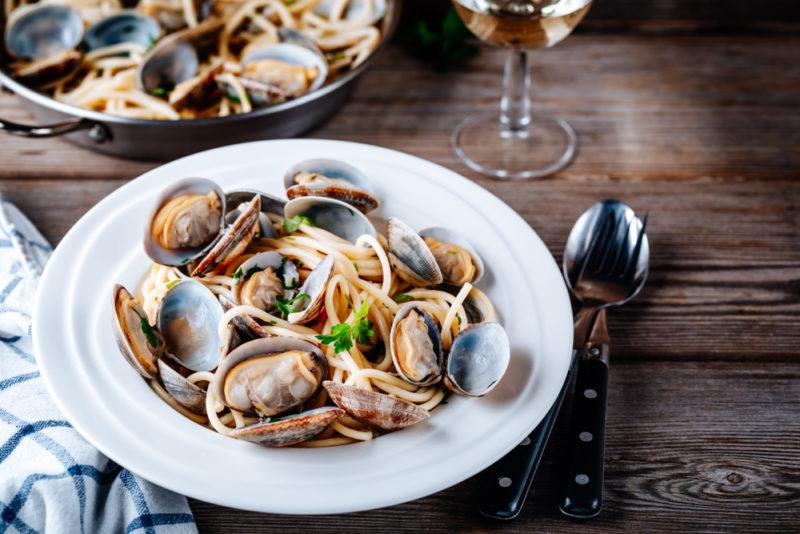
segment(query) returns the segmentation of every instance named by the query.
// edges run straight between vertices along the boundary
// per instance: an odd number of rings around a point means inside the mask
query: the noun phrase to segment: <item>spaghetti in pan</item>
[[[142,0],[133,4],[124,0],[75,0],[30,2],[6,0],[5,47],[12,59],[7,68],[17,80],[66,104],[132,118],[173,120],[225,116],[281,103],[314,91],[341,74],[362,64],[382,41],[378,25],[388,9],[384,0]]]

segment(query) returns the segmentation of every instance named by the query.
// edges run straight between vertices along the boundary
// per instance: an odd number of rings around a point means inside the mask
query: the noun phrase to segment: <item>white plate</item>
[[[366,145],[318,140],[285,140],[249,143],[221,148],[186,157],[151,171],[115,191],[87,213],[62,240],[46,268],[38,291],[33,327],[35,350],[41,372],[59,407],[78,431],[108,457],[152,482],[195,498],[237,508],[276,513],[316,514],[358,511],[392,505],[432,494],[468,478],[493,463],[523,439],[543,417],[558,394],[569,365],[572,340],[572,317],[567,291],[551,254],[523,219],[496,197],[452,171],[410,155]],[[282,195],[281,176],[290,165],[310,157],[340,158],[362,169],[373,181],[384,204],[379,215],[396,215],[417,229],[434,225],[456,227],[467,236],[487,264],[487,274],[480,285],[494,302],[511,341],[512,361],[504,380],[489,396],[479,399],[452,398],[434,411],[429,421],[366,443],[325,449],[269,449],[224,437],[186,420],[157,397],[117,351],[110,326],[112,285],[118,281],[133,289],[150,263],[141,246],[144,223],[158,192],[174,179],[198,175],[216,180],[223,188],[250,187]]]

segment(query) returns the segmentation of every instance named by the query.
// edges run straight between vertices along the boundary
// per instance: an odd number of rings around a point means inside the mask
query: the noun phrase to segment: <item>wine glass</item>
[[[487,44],[509,48],[504,70],[503,93],[499,110],[467,117],[455,130],[452,138],[453,148],[462,161],[472,169],[489,176],[501,179],[526,179],[543,177],[562,169],[570,163],[577,150],[577,135],[566,121],[541,112],[532,112],[530,97],[531,79],[528,66],[527,49],[551,47],[566,38],[589,10],[592,0],[452,0],[457,13],[472,33]]]

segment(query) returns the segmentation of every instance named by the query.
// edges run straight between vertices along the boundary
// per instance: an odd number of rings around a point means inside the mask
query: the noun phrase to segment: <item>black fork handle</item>
[[[609,345],[590,345],[578,363],[569,437],[569,459],[567,463],[563,492],[559,504],[560,512],[569,517],[579,519],[589,519],[599,514],[602,508],[602,495],[604,475],[604,438],[607,401]]]
[[[484,471],[480,476],[477,498],[478,511],[485,517],[500,520],[512,520],[518,516],[529,493],[531,485],[544,452],[562,404],[570,385],[573,365],[571,364],[559,395],[543,419],[527,438],[505,456]]]

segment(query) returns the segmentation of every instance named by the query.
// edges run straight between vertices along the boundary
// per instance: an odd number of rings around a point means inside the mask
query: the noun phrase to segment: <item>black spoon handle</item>
[[[566,478],[559,507],[563,514],[573,518],[586,519],[594,517],[600,513],[602,506],[602,495],[604,472],[604,442],[608,377],[608,367],[609,345],[601,344],[588,347],[582,358],[578,361],[576,382],[572,407],[570,434],[568,439],[569,455],[566,472]]]
[[[544,452],[563,400],[569,388],[572,371],[572,364],[563,385],[556,400],[543,419],[527,438],[505,456],[484,471],[480,477],[477,498],[478,510],[483,516],[500,520],[510,520],[519,515]]]

